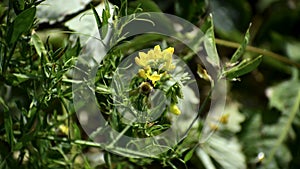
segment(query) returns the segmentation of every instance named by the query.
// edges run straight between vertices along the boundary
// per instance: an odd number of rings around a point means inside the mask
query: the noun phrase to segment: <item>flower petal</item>
[[[154,83],[155,85],[155,82],[160,80],[161,76],[160,74],[157,74],[156,70],[151,76],[147,76],[149,80],[151,80],[153,85]]]
[[[177,105],[175,104],[171,104],[170,107],[170,112],[176,115],[180,115],[181,113],[181,112]]]
[[[166,49],[162,52],[166,52],[172,54],[173,54],[174,50],[174,48],[172,47],[170,47]]]
[[[161,52],[161,49],[159,45],[156,45],[154,48],[154,52]]]
[[[139,76],[145,79],[147,78],[146,73],[144,69],[139,69],[139,73],[138,71]]]

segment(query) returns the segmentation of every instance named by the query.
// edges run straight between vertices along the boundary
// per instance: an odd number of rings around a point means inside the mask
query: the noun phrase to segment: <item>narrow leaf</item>
[[[206,50],[208,56],[207,61],[215,67],[220,67],[220,60],[217,52],[214,33],[214,28],[213,19],[211,15],[208,20],[209,24],[210,22],[210,27],[206,32],[205,37],[206,35],[207,40],[204,41],[205,50]]]
[[[14,144],[13,146],[14,141],[13,128],[12,118],[10,113],[8,112],[10,111],[6,111],[5,113],[4,111],[4,126],[7,137],[7,141],[11,147],[12,151],[14,148]]]
[[[42,55],[46,55],[47,53],[47,52],[43,43],[39,36],[34,32],[33,33],[31,37],[32,42],[36,50],[37,54],[41,57]]]
[[[8,34],[9,39],[8,40],[9,44],[12,44],[16,42],[17,40],[22,34],[30,29],[33,23],[35,16],[36,10],[35,6],[24,11],[17,16],[13,22],[11,26],[11,31],[9,35]]]
[[[193,149],[192,149],[185,155],[184,160],[185,163],[191,159],[194,153],[195,149],[194,147]]]
[[[107,163],[108,168],[112,168],[112,164],[111,157],[109,152],[105,152],[107,153],[104,153],[104,158],[106,165]]]
[[[109,4],[107,0],[104,1],[105,5],[105,9],[103,9],[102,16],[102,24],[101,31],[100,35],[101,39],[104,39],[108,31],[108,21],[110,17],[110,11]]]
[[[251,24],[250,24],[248,29],[247,30],[243,41],[240,47],[236,50],[231,59],[230,62],[233,63],[237,62],[241,57],[245,51],[246,47],[247,46],[249,42],[250,36],[249,29],[250,31]]]
[[[101,31],[102,23],[98,13],[94,6],[91,4],[90,3],[90,7],[91,7],[96,21],[98,29],[98,30],[101,37]]]
[[[252,60],[247,60],[249,59],[244,60],[238,65],[224,72],[224,75],[229,79],[233,79],[241,76],[250,72],[255,69],[259,65],[262,60],[262,55],[261,55],[256,58]]]

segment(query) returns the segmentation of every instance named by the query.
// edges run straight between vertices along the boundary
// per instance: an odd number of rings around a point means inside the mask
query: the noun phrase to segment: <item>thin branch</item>
[[[266,56],[271,57],[281,62],[294,66],[298,68],[300,68],[300,63],[297,63],[291,60],[286,57],[275,53],[267,50],[266,49],[262,49],[255,47],[251,46],[247,46],[246,49],[246,51],[248,51],[260,54]],[[217,39],[215,39],[216,44],[232,48],[237,48],[241,45],[238,43],[215,38]]]

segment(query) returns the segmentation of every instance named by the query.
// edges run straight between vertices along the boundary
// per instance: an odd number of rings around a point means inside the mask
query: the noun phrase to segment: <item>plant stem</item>
[[[113,146],[114,146],[115,143],[121,139],[121,138],[124,134],[131,126],[132,125],[128,125],[121,131],[123,132],[119,133],[119,135],[114,139],[112,143],[111,143],[106,147],[111,148]]]
[[[260,54],[262,55],[271,57],[281,62],[294,66],[298,68],[300,68],[300,63],[297,63],[291,60],[286,57],[275,53],[267,50],[266,49],[262,49],[252,46],[247,46],[246,49],[246,51],[248,51]],[[238,43],[225,40],[219,39],[216,38],[215,40],[216,44],[232,48],[239,48],[240,44]]]

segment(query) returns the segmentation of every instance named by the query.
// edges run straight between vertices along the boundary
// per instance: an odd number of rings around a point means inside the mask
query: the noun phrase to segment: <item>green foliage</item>
[[[7,41],[10,45],[16,42],[21,35],[30,29],[33,23],[35,14],[36,12],[36,8],[34,7],[27,9],[20,13],[14,20],[11,25],[9,29],[12,32],[8,32],[8,37]]]
[[[296,1],[275,0],[247,1],[232,0],[224,2],[219,0],[208,1],[200,0],[186,1],[182,0],[170,1],[138,0],[132,1],[62,1],[6,0],[0,3],[0,159],[0,168],[170,168],[179,169],[184,168],[209,169],[299,168],[300,114],[299,43],[299,33],[300,3]],[[145,110],[148,114],[140,114],[140,118],[148,118],[149,112],[149,92],[139,90],[146,82],[149,88],[160,88],[169,100],[170,104],[159,109],[165,110],[157,121],[128,125],[117,108],[112,96],[114,91],[110,85],[115,79],[118,66],[131,54],[142,49],[151,48],[158,44],[164,49],[170,46],[175,47],[175,54],[189,65],[193,74],[201,76],[196,78],[201,97],[199,113],[193,124],[179,123],[176,129],[187,128],[186,135],[173,146],[165,146],[169,150],[161,154],[143,158],[130,158],[125,156],[147,156],[147,150],[141,152],[120,148],[117,155],[110,152],[119,143],[117,138],[107,146],[91,141],[78,121],[73,101],[73,93],[72,84],[78,84],[83,82],[73,78],[74,69],[87,73],[75,64],[80,56],[87,55],[94,56],[92,63],[97,63],[97,55],[101,56],[109,43],[109,27],[116,27],[115,22],[123,16],[147,11],[171,13],[186,19],[202,29],[207,39],[201,47],[202,34],[179,35],[188,39],[192,48],[205,56],[209,66],[217,68],[217,77],[212,77],[193,52],[177,40],[157,34],[145,34],[124,39],[122,32],[126,24],[135,21],[135,17],[130,18],[117,30],[117,44],[109,50],[107,55],[98,65],[93,83],[98,106],[109,126],[120,132],[119,136],[145,137],[156,136],[170,128],[172,121],[169,111],[174,113],[171,117],[175,117],[186,112],[178,112],[177,104],[182,103],[183,95],[189,94],[188,101],[193,102],[197,99],[190,90],[181,88],[185,84],[190,84],[190,76],[181,71],[175,76],[163,72],[160,65],[149,72],[144,68],[148,76],[135,75],[130,87],[131,99],[127,100],[128,104],[122,107],[129,108],[133,101],[136,109]],[[229,85],[225,110],[219,116],[207,115],[207,110],[211,100],[210,91],[219,79],[227,79]],[[203,125],[213,133],[205,142],[201,142]],[[166,18],[161,18],[166,30],[170,30],[174,25]],[[94,135],[98,132],[107,132],[102,128],[98,128]],[[212,118],[212,123],[206,123],[206,117]],[[52,42],[53,37],[60,43]],[[208,49],[203,53],[202,48]]]

